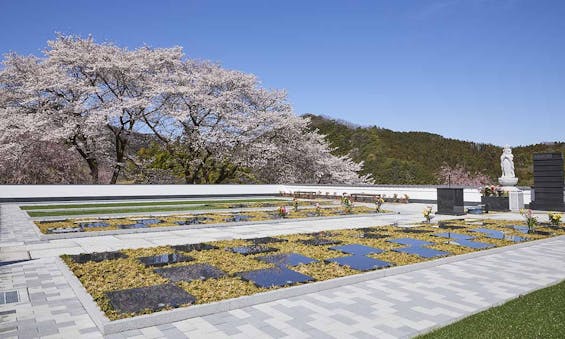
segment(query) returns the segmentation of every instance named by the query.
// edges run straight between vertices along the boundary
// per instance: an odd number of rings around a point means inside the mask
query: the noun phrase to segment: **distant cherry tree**
[[[275,138],[279,138],[273,147],[263,151],[257,159],[256,173],[263,182],[282,183],[292,183],[296,182],[318,184],[351,184],[372,183],[373,179],[369,176],[362,176],[358,174],[362,169],[363,164],[354,162],[349,156],[338,157],[332,154],[333,150],[326,141],[323,135],[308,130],[308,119],[301,119],[294,122],[295,126],[280,132]]]
[[[17,143],[12,143],[10,147],[4,147],[0,155],[0,184],[78,184],[91,183],[88,179],[88,170],[76,152],[58,143],[41,141],[21,138]]]
[[[491,178],[484,174],[479,172],[475,173],[470,172],[461,165],[451,166],[445,164],[440,167],[437,175],[438,177],[438,181],[442,184],[448,184],[464,186],[468,186],[479,187],[491,184],[492,180]]]

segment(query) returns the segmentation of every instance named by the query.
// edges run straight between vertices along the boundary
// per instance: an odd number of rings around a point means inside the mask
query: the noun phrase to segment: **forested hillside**
[[[377,184],[438,184],[438,172],[443,163],[453,167],[460,165],[472,173],[480,172],[489,176],[495,184],[500,174],[499,158],[502,152],[502,147],[489,144],[483,144],[446,138],[436,134],[421,132],[399,132],[377,127],[357,127],[346,122],[338,121],[315,115],[307,115],[311,120],[311,128],[318,130],[325,135],[332,146],[337,148],[336,154],[342,155],[349,153],[354,161],[364,161],[364,174],[371,174]],[[513,149],[516,170],[516,174],[519,178],[519,185],[527,186],[533,184],[532,171],[532,153],[558,151],[565,152],[565,143],[556,143],[551,145],[542,144],[519,147]]]

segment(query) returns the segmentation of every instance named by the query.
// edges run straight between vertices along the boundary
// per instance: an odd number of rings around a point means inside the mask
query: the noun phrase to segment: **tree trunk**
[[[87,150],[81,148],[76,140],[78,136],[74,136],[70,141],[74,147],[79,153],[82,158],[87,162],[92,180],[92,184],[99,184],[99,169],[97,159],[90,156],[92,154]]]
[[[185,182],[185,184],[193,184],[195,179],[193,175],[191,175],[190,167],[189,165],[181,164],[182,167],[183,165],[183,170]]]
[[[121,138],[121,134],[117,134],[115,138],[116,158],[116,164],[115,164],[111,180],[110,179],[110,184],[115,184],[123,167],[123,163],[125,156],[125,151],[127,144],[127,139]]]
[[[99,184],[99,170],[97,161],[94,159],[85,159],[87,162],[92,180],[93,184]]]

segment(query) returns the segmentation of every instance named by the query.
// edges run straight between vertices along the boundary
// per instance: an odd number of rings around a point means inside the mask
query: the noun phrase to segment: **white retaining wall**
[[[209,196],[252,195],[275,195],[281,192],[291,193],[297,191],[303,191],[318,192],[341,195],[345,193],[351,194],[355,193],[362,194],[386,194],[389,198],[396,194],[401,197],[406,193],[411,200],[436,201],[436,187],[432,186],[368,186],[290,185],[0,185],[0,201],[15,200],[55,200],[59,199],[116,198],[122,197],[135,198],[154,197]],[[465,188],[464,193],[464,201],[469,202],[480,202],[480,192],[473,188]],[[524,194],[524,203],[530,203],[530,192],[526,190]]]
[[[78,198],[93,197],[117,197],[121,196],[126,197],[179,196],[234,195],[262,195],[277,194],[282,190],[280,185],[0,185],[0,199],[13,198],[49,198],[74,197]]]

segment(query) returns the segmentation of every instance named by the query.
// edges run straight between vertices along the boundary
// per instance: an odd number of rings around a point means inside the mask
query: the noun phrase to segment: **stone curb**
[[[110,321],[100,309],[76,277],[65,264],[60,257],[56,258],[58,264],[66,279],[94,322],[105,335],[124,331],[165,324],[183,320],[246,307],[268,302],[321,291],[362,282],[438,266],[484,256],[501,253],[521,248],[528,247],[565,238],[565,235],[538,240],[529,241],[523,243],[442,258],[409,265],[400,266],[323,281],[290,287],[222,301],[158,312],[152,314],[142,315],[133,318]]]
[[[374,213],[370,214],[364,213],[365,214],[345,215],[341,216],[321,217],[294,218],[292,219],[272,219],[259,221],[241,222],[233,222],[214,224],[181,225],[177,226],[154,227],[135,229],[113,230],[56,234],[43,234],[32,220],[33,227],[41,240],[69,239],[111,235],[117,235],[171,231],[177,231],[208,228],[218,228],[234,226],[243,226],[263,224],[278,224],[296,221],[313,221],[339,219],[350,219],[373,216],[398,215],[395,213]],[[158,215],[152,214],[151,217],[157,217],[163,215]]]

